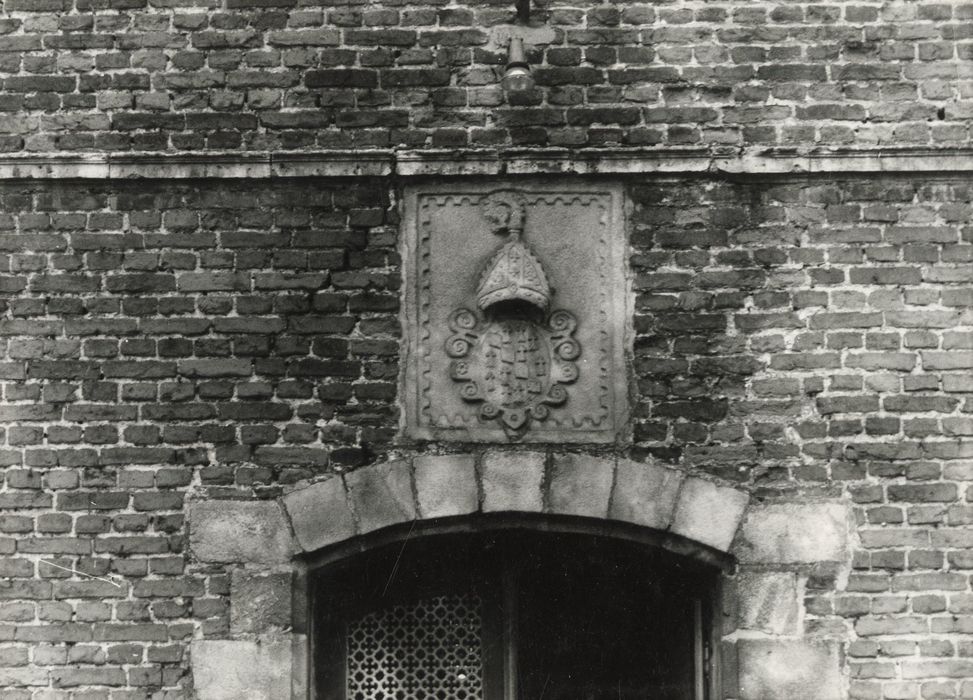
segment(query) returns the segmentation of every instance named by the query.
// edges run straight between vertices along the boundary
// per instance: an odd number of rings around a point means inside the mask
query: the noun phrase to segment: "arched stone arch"
[[[725,580],[724,598],[731,601],[727,662],[740,676],[731,678],[724,696],[752,700],[773,696],[790,697],[814,678],[827,700],[840,697],[841,677],[840,645],[833,640],[805,635],[800,625],[803,579],[813,567],[838,573],[849,566],[850,513],[844,501],[814,498],[805,503],[751,503],[747,491],[656,464],[577,453],[493,449],[477,454],[424,455],[393,460],[293,485],[279,499],[257,501],[199,500],[189,505],[190,562],[207,570],[222,566],[230,583],[230,629],[215,633],[222,638],[194,640],[191,660],[197,700],[307,698],[308,649],[301,597],[308,568],[389,539],[436,531],[437,527],[493,525],[499,521],[541,528],[599,527],[612,536],[636,535],[650,543],[714,563],[735,563]],[[733,625],[747,634],[736,638]]]
[[[727,556],[750,499],[746,492],[655,464],[575,453],[548,454],[537,451],[491,450],[481,454],[427,455],[397,459],[297,484],[277,500],[249,501],[223,500],[198,501],[189,505],[190,556],[198,565],[226,565],[230,586],[230,638],[195,640],[190,648],[197,700],[228,700],[240,698],[307,698],[308,645],[301,606],[302,583],[309,555],[332,551],[402,527],[510,515],[542,520],[561,519],[605,524],[653,534],[656,543],[682,553]]]
[[[649,528],[724,553],[728,551],[744,514],[750,496],[744,491],[654,464],[568,453],[549,458],[544,453],[527,451],[490,451],[480,456],[469,454],[431,455],[385,462],[300,485],[280,499],[293,531],[295,550],[306,554],[402,523],[490,513],[522,513],[580,517]]]

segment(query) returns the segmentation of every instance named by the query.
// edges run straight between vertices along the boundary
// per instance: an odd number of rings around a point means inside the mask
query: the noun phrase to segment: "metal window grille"
[[[482,602],[475,593],[430,597],[409,605],[397,605],[369,613],[350,623],[347,638],[347,700],[481,700],[483,694],[481,641],[482,617]]]

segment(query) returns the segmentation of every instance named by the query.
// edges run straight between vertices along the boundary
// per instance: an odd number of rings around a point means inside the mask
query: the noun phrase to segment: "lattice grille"
[[[347,695],[348,700],[479,700],[482,695],[481,627],[481,600],[474,594],[432,597],[410,605],[401,605],[370,613],[351,623],[348,634]]]

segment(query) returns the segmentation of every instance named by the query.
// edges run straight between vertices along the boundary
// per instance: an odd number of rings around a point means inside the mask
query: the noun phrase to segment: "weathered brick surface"
[[[933,179],[918,182],[904,177],[743,184],[666,182],[632,186],[636,317],[635,361],[640,395],[635,421],[636,451],[752,486],[757,499],[815,505],[840,497],[851,503],[854,511],[850,575],[843,581],[840,566],[786,564],[793,551],[770,557],[756,570],[797,571],[805,588],[802,635],[843,642],[851,698],[961,697],[971,689],[966,679],[971,602],[970,509],[973,445],[964,429],[972,408],[967,366],[973,359],[973,309],[964,296],[973,280],[968,267],[973,248],[968,219],[973,193],[968,182]],[[740,682],[745,697],[760,695],[750,674]],[[820,542],[812,531],[793,535]]]
[[[0,186],[0,382],[3,390],[0,506],[0,682],[8,696],[68,697],[71,690],[177,698],[189,694],[189,640],[232,637],[231,567],[191,557],[185,516],[190,502],[276,498],[295,483],[426,449],[397,443],[398,301],[397,224],[392,181],[319,179],[268,181],[9,182]],[[827,659],[839,658],[853,698],[968,695],[973,567],[973,427],[973,314],[970,307],[973,187],[962,179],[883,177],[674,180],[631,176],[627,182],[635,296],[633,442],[620,456],[738,485],[761,502],[849,502],[854,516],[846,563],[757,563],[760,574],[793,572],[803,611],[781,624],[750,609],[742,619],[749,627],[819,637]],[[445,472],[493,474],[476,447],[436,446],[437,456],[414,460],[417,508],[422,517],[475,511],[478,494],[437,492]],[[551,475],[565,471],[562,457],[544,462]],[[477,452],[476,459],[452,460],[450,451]],[[562,494],[529,507],[549,508],[566,498]]]
[[[231,625],[229,568],[189,558],[188,491],[217,518],[226,499],[274,498],[284,486],[316,474],[373,461],[385,452],[398,420],[392,404],[397,373],[396,256],[385,183],[295,182],[289,184],[196,182],[191,184],[9,183],[0,186],[0,264],[3,289],[0,345],[3,392],[0,515],[0,697],[20,698],[26,688],[92,688],[92,697],[107,697],[108,688],[129,688],[132,697],[188,698],[188,643],[195,637],[225,637]],[[252,546],[289,537],[282,513],[269,533],[257,527],[250,536]],[[236,549],[224,558],[213,540],[198,553],[222,562],[238,558]],[[243,555],[243,560],[272,556],[263,550]]]
[[[785,2],[712,4],[686,0],[662,3],[535,2],[532,20],[549,28],[528,47],[537,85],[534,91],[506,98],[500,85],[514,3],[466,0],[454,4],[397,2],[337,3],[332,0],[6,0],[0,20],[0,151],[172,151],[334,148],[654,145],[725,147],[744,145],[967,145],[970,139],[971,101],[968,66],[973,54],[970,5],[960,2]]]

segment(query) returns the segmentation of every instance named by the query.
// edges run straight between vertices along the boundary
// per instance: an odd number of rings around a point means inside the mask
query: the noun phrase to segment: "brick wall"
[[[969,225],[973,193],[968,180],[871,177],[743,184],[670,182],[632,183],[633,269],[636,276],[635,356],[639,401],[635,416],[635,454],[644,453],[745,484],[768,503],[840,498],[853,502],[856,527],[850,572],[830,564],[799,567],[805,601],[796,608],[777,602],[788,594],[740,584],[758,610],[728,619],[728,628],[778,633],[802,628],[807,638],[843,640],[850,699],[973,698],[973,596],[971,592],[973,497],[973,230]],[[764,571],[763,586],[782,589],[788,575]],[[783,663],[801,666],[809,649],[802,647]]]
[[[191,696],[189,641],[228,637],[230,568],[190,554],[185,514],[191,501],[276,499],[293,482],[426,451],[398,440],[399,316],[397,178],[165,179],[0,181],[0,693],[5,700],[172,700]],[[973,5],[957,1],[568,3],[534,0],[532,29],[511,30],[512,2],[336,2],[332,0],[0,0],[0,154],[313,150],[333,149],[672,146],[735,152],[752,148],[932,146],[949,156],[969,147],[973,98]],[[766,504],[845,501],[857,518],[847,562],[783,567],[744,563],[738,579],[757,594],[728,613],[727,632],[761,650],[790,648],[754,635],[788,633],[840,643],[849,697],[862,700],[973,698],[973,311],[973,186],[967,174],[625,177],[635,301],[632,442],[617,454],[731,482]],[[524,32],[538,87],[530,93],[505,96],[499,86],[510,31]],[[803,599],[787,619],[768,619],[759,602],[784,590]],[[477,452],[476,445],[448,445],[432,451]]]
[[[274,496],[284,485],[320,472],[370,462],[385,451],[397,423],[394,400],[398,350],[395,233],[385,225],[389,193],[373,182],[297,182],[287,184],[198,182],[187,184],[13,183],[0,186],[3,291],[2,346],[4,476],[0,499],[0,684],[5,700],[31,696],[28,687],[130,687],[135,698],[159,688],[176,688],[185,682],[187,643],[194,634],[217,634],[228,625],[228,579],[217,571],[194,570],[185,559],[184,505],[190,489],[214,498]]]
[[[532,19],[537,28],[526,35],[538,89],[506,99],[499,87],[514,3],[495,0],[415,3],[318,0],[4,0],[0,21],[0,152],[326,149],[330,148],[663,145],[719,147],[758,146],[969,145],[973,97],[973,5],[956,1],[874,1],[721,3],[680,0],[639,4],[535,0]]]
[[[67,698],[73,688],[93,691],[72,697],[128,698],[188,696],[190,638],[223,638],[229,625],[227,570],[187,557],[184,509],[188,499],[264,499],[279,496],[284,485],[413,451],[397,444],[398,262],[394,184],[383,180],[296,179],[285,181],[8,182],[0,186],[2,431],[0,503],[0,681],[5,698]],[[852,698],[972,697],[973,625],[973,489],[973,297],[973,186],[961,179],[892,177],[802,178],[745,181],[642,178],[627,180],[635,305],[633,445],[624,454],[740,483],[766,502],[844,498],[852,501],[858,522],[851,574],[829,565],[805,567],[804,632],[844,642]]]

